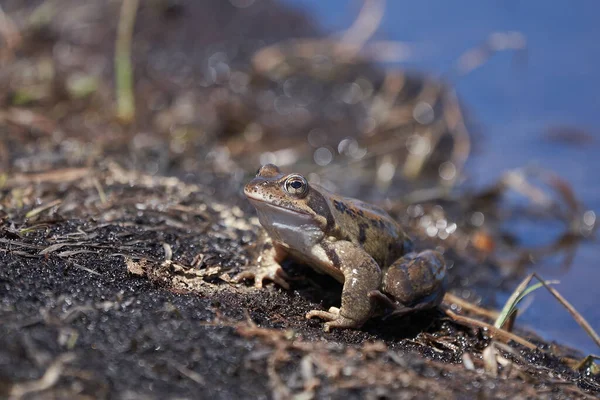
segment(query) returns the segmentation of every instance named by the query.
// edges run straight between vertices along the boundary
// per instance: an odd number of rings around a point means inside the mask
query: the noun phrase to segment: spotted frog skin
[[[324,326],[325,331],[335,328],[359,328],[372,316],[378,304],[392,309],[393,314],[402,315],[413,311],[435,307],[442,301],[446,288],[446,267],[442,255],[436,251],[428,250],[418,253],[413,252],[411,241],[402,229],[385,211],[366,203],[334,194],[317,185],[309,184],[303,176],[294,173],[285,175],[273,163],[260,167],[255,178],[245,185],[244,192],[257,211],[259,220],[270,238],[255,266],[248,269],[234,278],[237,282],[247,278],[255,279],[255,287],[261,287],[264,279],[272,280],[284,288],[290,288],[279,262],[289,257],[302,264],[308,265],[318,272],[328,274],[343,284],[341,308],[331,307],[328,311],[314,310],[307,313],[306,318],[317,317],[327,321]]]

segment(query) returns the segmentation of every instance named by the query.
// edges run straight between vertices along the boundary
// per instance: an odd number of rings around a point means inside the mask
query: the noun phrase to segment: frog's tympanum
[[[341,308],[331,307],[328,311],[314,310],[307,313],[306,318],[318,317],[326,321],[325,332],[332,328],[358,328],[372,316],[378,304],[393,308],[393,314],[401,315],[412,311],[435,307],[442,301],[446,288],[446,268],[442,255],[436,251],[428,250],[418,253],[413,252],[411,241],[399,225],[383,210],[363,202],[334,194],[317,185],[309,184],[305,178],[298,174],[284,175],[276,165],[268,164],[260,168],[255,178],[244,187],[244,193],[257,210],[259,220],[273,242],[266,245],[255,266],[239,274],[234,280],[253,278],[257,287],[261,287],[264,279],[272,280],[284,288],[289,287],[280,263],[284,258],[289,257],[322,273],[328,274],[343,284]]]

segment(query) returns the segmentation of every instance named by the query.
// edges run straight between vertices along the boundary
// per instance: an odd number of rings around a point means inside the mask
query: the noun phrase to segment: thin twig
[[[446,308],[445,313],[455,322],[460,323],[470,327],[478,327],[488,329],[490,335],[499,340],[506,342],[511,341],[511,340],[524,346],[532,350],[537,349],[537,346],[530,342],[512,333],[496,328],[492,325],[475,319],[460,315],[456,314],[450,310]]]
[[[586,332],[600,348],[600,337],[591,326],[579,312],[555,289],[548,285],[546,283],[537,273],[532,273],[544,286],[560,303],[564,306],[574,319]]]
[[[61,376],[66,364],[74,360],[76,356],[72,353],[66,353],[59,356],[47,369],[42,378],[13,385],[10,392],[10,398],[19,399],[30,393],[40,392],[49,389],[57,383]]]
[[[42,205],[31,210],[24,216],[27,218],[31,218],[38,215],[39,214],[46,210],[58,205],[62,203],[63,199],[55,199],[49,203]]]
[[[453,67],[445,77],[451,81],[457,77],[463,76],[484,65],[490,57],[498,52],[508,50],[515,50],[524,53],[527,49],[527,41],[524,35],[519,32],[511,31],[513,32],[495,32],[491,34],[483,44],[467,51],[461,55]]]
[[[385,9],[385,0],[365,0],[364,4],[357,18],[351,26],[346,31],[341,38],[339,50],[343,51],[343,55],[349,58],[354,57],[372,36],[379,26],[383,17]]]
[[[464,309],[474,314],[488,318],[494,320],[498,317],[499,313],[497,311],[489,310],[483,308],[469,302],[461,298],[450,293],[446,293],[443,302],[448,305],[455,304]]]

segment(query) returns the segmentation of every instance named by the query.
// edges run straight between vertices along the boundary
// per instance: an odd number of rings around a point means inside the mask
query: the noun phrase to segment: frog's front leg
[[[232,278],[232,282],[240,282],[245,279],[254,279],[254,286],[257,288],[262,288],[264,279],[270,280],[276,283],[285,289],[289,289],[289,285],[287,281],[288,277],[279,263],[284,260],[287,255],[285,251],[280,247],[268,240],[264,245],[261,253],[256,262],[256,265],[246,267],[246,270],[238,274]]]
[[[419,253],[410,253],[397,260],[386,270],[383,277],[382,292],[374,291],[368,295],[381,302],[386,306],[393,309],[392,315],[398,316],[411,312],[435,307],[441,303],[447,288],[446,269],[444,258],[438,251],[428,250]]]
[[[371,317],[377,301],[368,294],[380,287],[382,276],[381,269],[373,258],[361,248],[348,241],[324,242],[315,252],[322,252],[321,257],[325,258],[330,262],[330,266],[342,272],[344,278],[341,303],[341,308],[331,307],[329,311],[313,310],[306,314],[306,318],[317,317],[329,321],[324,325],[324,329],[327,333],[331,328],[359,328]]]

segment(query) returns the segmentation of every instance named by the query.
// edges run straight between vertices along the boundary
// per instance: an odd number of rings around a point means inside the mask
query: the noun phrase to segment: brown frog
[[[332,193],[317,185],[309,184],[303,176],[294,173],[285,175],[274,164],[266,164],[259,169],[255,178],[245,185],[244,192],[257,211],[259,220],[273,242],[265,247],[255,266],[234,277],[238,282],[246,278],[254,278],[256,287],[262,287],[263,279],[269,279],[287,289],[286,275],[279,264],[287,256],[300,263],[308,265],[318,272],[328,274],[343,284],[341,308],[331,307],[328,311],[314,310],[307,313],[306,318],[318,317],[330,322],[325,323],[325,331],[335,328],[359,328],[372,316],[378,303],[393,309],[393,314],[400,315],[417,310],[432,308],[440,304],[446,289],[446,269],[444,260],[440,252],[429,250],[418,253],[413,252],[412,242],[399,225],[382,209],[355,199],[346,198]]]

